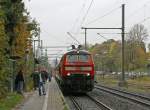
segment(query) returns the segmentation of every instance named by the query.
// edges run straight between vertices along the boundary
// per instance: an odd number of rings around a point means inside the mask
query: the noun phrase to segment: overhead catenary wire
[[[44,31],[48,36],[51,35],[52,37],[52,38],[61,43],[61,45],[63,40],[61,39],[59,39],[59,41],[58,40],[58,36],[52,34],[47,32],[48,31]],[[65,44],[66,44],[66,43],[65,42]],[[71,46],[71,43],[70,44]],[[68,44],[67,43],[67,45],[68,45]]]
[[[84,16],[83,17],[83,18],[80,24],[79,28],[78,28],[76,33],[77,33],[81,30],[80,29],[85,21],[90,10],[94,1],[95,0],[91,0],[90,4]]]
[[[85,21],[88,14],[91,8],[94,1],[95,0],[91,0],[91,2],[84,16],[83,17],[82,21],[81,22],[81,27],[83,25],[84,21]]]
[[[122,34],[120,33],[98,33],[101,34]]]
[[[107,33],[100,32],[99,34],[121,34],[123,33],[109,33],[105,32]],[[128,34],[129,33],[125,33],[123,34]]]
[[[68,35],[79,44],[81,45],[81,43],[73,36],[72,36],[70,32],[67,32]]]
[[[62,39],[58,39],[58,37],[57,36],[47,32],[48,31],[43,30],[45,31],[41,30],[49,36],[52,36],[52,38],[61,43],[62,43],[63,40]]]
[[[121,8],[120,6],[116,8],[115,8],[103,15],[97,18],[96,18],[93,20],[85,24],[86,25],[92,24],[93,23],[99,20],[100,20],[105,17],[111,14],[117,10]]]
[[[127,21],[140,11],[142,11],[140,10],[146,7],[150,2],[150,0],[148,0],[148,1],[144,3],[141,7],[135,10],[126,17],[127,18],[126,21]],[[144,10],[144,17],[146,13],[145,10],[145,8]]]
[[[150,17],[146,17],[148,18],[145,18],[136,24],[140,24],[145,22],[150,19]]]
[[[134,24],[141,24],[149,20],[150,20],[150,16],[146,18],[145,18],[140,21]],[[127,28],[131,27],[129,26],[127,27],[125,28]]]
[[[106,40],[107,40],[109,39],[105,37],[99,33],[96,34],[98,35],[105,39]]]
[[[47,34],[48,36],[52,36],[52,38],[56,40],[58,43],[59,41],[61,45],[63,40],[62,39],[58,39],[58,36],[52,34],[47,32],[47,31],[44,30],[43,32]],[[44,47],[48,49],[49,48],[50,49],[50,47],[52,48],[51,49],[52,49],[56,48],[59,49],[58,51],[55,52],[61,51],[59,52],[66,51],[63,49],[60,50],[60,49],[61,48],[66,48],[70,46],[66,46],[62,47],[64,46],[46,46]],[[55,53],[53,50],[52,51]]]
[[[100,35],[104,33],[97,33],[97,35],[98,35],[104,39],[108,41],[109,40],[111,40],[103,35]],[[112,33],[113,34],[122,34],[120,33]],[[129,33],[124,33],[127,34]],[[108,34],[108,33],[107,32],[107,34]],[[110,34],[111,34],[111,33],[110,33]]]
[[[81,23],[80,27],[82,27],[83,24],[85,20],[85,18]],[[121,0],[116,0],[114,4],[114,5],[119,3],[117,2]],[[80,29],[79,28],[76,32],[76,34],[78,34]],[[93,1],[91,1],[91,5],[90,6],[93,4]],[[89,23],[85,24],[86,25]],[[120,6],[119,7],[120,9]],[[91,8],[92,7],[90,7],[90,8]],[[89,12],[89,11],[88,10],[88,12]]]
[[[84,3],[83,3],[81,8],[79,14],[76,19],[72,26],[71,31],[75,28],[76,25],[80,18],[81,14],[85,7],[87,2],[87,0],[84,0]]]
[[[143,25],[146,25],[146,24],[144,24],[146,21],[150,20],[150,16],[149,17],[146,17],[146,9],[148,7],[148,5],[150,5],[150,0],[146,1],[144,4],[142,4],[142,6],[131,13],[131,14],[128,15],[128,17],[126,17],[126,20],[127,22],[130,21],[130,18],[134,17],[134,15],[138,14],[139,11],[142,11],[144,15],[142,15],[145,18],[139,21],[135,22],[134,24],[143,24]],[[130,30],[131,26],[127,26],[126,28],[129,28]],[[144,7],[144,10],[143,10]],[[144,11],[144,12],[143,11]],[[134,19],[133,19],[134,20]]]
[[[49,54],[47,55],[51,58],[57,58],[63,55],[63,51],[65,50],[61,50],[53,54]]]

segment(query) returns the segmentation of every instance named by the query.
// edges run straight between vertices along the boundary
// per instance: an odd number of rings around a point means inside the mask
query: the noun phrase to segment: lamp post
[[[11,71],[12,75],[11,73],[10,87],[10,91],[13,92],[14,91],[15,83],[14,84],[15,80],[14,82],[15,78],[15,70],[14,72],[15,68],[15,64],[16,60],[10,59],[9,59],[11,62],[11,67],[12,67]]]
[[[22,57],[19,56],[10,56],[9,60],[12,62],[12,71],[10,72],[12,72],[11,76],[10,87],[11,92],[13,92],[15,87],[15,69],[16,61]]]
[[[34,60],[33,64],[34,66],[33,67],[35,71],[36,64],[38,64],[39,63],[37,59],[37,55],[35,47],[37,47],[35,45],[37,41],[39,44],[39,40],[33,40],[33,44],[34,42],[33,47],[33,56]]]
[[[27,88],[26,86],[28,81],[26,80],[28,79],[27,76],[28,78],[27,74],[28,66],[29,54],[29,49],[26,49],[25,52],[25,68],[24,81],[25,83],[24,88],[25,86],[25,90],[26,92]]]

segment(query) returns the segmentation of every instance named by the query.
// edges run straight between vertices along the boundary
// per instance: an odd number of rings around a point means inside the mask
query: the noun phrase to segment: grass
[[[63,97],[64,96],[60,96],[64,106],[63,110],[68,110],[67,104],[66,103]]]
[[[98,75],[94,78],[96,78],[96,81],[99,83],[103,83],[101,84],[112,86],[116,86],[117,83],[118,85],[118,80],[113,76],[104,76],[104,77],[100,75]]]
[[[145,77],[147,76],[143,77],[139,77],[135,79],[130,80],[132,79],[126,81],[128,81],[128,88],[132,90],[133,91],[135,91],[145,93],[150,93],[150,77]]]
[[[14,108],[17,104],[21,102],[23,98],[24,97],[20,95],[15,93],[11,93],[7,95],[8,96],[2,99],[0,99],[0,110],[12,110],[12,108]]]
[[[63,110],[68,110],[67,106],[65,104],[65,106]]]
[[[150,93],[150,77],[148,76],[143,76],[145,77],[140,77],[133,79],[131,79],[127,80],[128,86],[123,88],[124,89],[128,91],[136,92],[141,93]],[[105,76],[103,79],[103,76],[97,75],[96,78],[97,82],[107,86],[114,87],[118,86],[118,79],[114,76]]]

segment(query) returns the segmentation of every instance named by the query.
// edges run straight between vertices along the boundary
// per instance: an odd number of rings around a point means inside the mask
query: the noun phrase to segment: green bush
[[[7,95],[7,97],[0,99],[0,110],[10,110],[15,107],[18,103],[20,103],[23,98],[23,96],[15,93],[11,93]]]

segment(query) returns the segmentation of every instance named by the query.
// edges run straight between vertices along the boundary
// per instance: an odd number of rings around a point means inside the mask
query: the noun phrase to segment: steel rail
[[[108,87],[101,85],[96,85],[98,86],[106,88],[112,90],[123,93],[129,95],[137,97],[147,101],[150,101],[150,98],[142,95],[136,94],[126,91],[116,89],[109,87]],[[95,85],[95,87],[96,87],[96,86]]]
[[[103,103],[98,100],[87,94],[87,97],[91,99],[93,101],[103,110],[114,110],[112,109]]]
[[[125,99],[130,100],[133,102],[143,105],[147,107],[150,107],[150,101],[149,103],[145,102],[142,100],[140,100],[136,98],[130,97],[132,96],[127,96],[128,95],[130,94],[126,94],[126,96],[124,95],[122,94],[124,93],[119,92],[121,93],[117,93],[118,91],[117,92],[111,89],[105,88],[106,87],[95,86],[95,88],[108,93],[121,97]]]
[[[74,97],[70,97],[70,98],[77,110],[82,110],[82,109],[78,103],[75,99]]]

